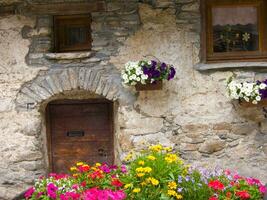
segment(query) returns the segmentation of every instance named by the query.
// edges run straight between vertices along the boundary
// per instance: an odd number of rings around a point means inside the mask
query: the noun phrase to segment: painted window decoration
[[[221,52],[244,51],[255,51],[259,50],[259,37],[257,11],[257,7],[251,6],[244,6],[240,7],[236,6],[230,7],[222,7],[218,6],[212,8],[212,17],[213,39],[213,52]]]
[[[256,61],[254,60],[263,61],[267,61],[267,1],[263,0],[201,0],[205,3],[202,7],[203,22],[202,25],[203,52],[202,50],[203,58],[208,62],[235,61]]]

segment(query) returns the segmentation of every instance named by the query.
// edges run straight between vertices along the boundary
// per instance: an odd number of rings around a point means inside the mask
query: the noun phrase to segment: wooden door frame
[[[48,165],[47,174],[54,171],[51,170],[53,169],[52,160],[52,136],[51,126],[50,111],[49,106],[52,105],[61,105],[66,104],[64,105],[71,104],[90,104],[97,103],[102,104],[100,103],[105,103],[109,104],[110,116],[109,116],[111,120],[110,126],[111,130],[112,137],[111,135],[112,143],[112,163],[114,163],[115,159],[115,151],[114,146],[115,148],[114,141],[114,134],[115,132],[114,127],[115,129],[114,122],[114,102],[105,99],[101,99],[97,98],[99,99],[90,99],[82,100],[84,99],[78,100],[68,99],[58,100],[52,101],[48,103],[45,110],[45,114],[46,122],[45,121],[46,129],[46,138],[47,142],[46,149],[47,147]]]

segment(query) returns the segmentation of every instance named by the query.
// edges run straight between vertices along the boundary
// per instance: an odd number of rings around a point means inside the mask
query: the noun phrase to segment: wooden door
[[[48,119],[49,125],[48,127],[49,131],[48,136],[50,160],[50,171],[60,173],[68,172],[69,168],[79,161],[87,162],[87,163],[92,164],[96,162],[105,162],[112,165],[114,159],[113,146],[113,114],[112,103],[100,100],[96,100],[91,102],[87,101],[72,101],[56,102],[48,104]]]

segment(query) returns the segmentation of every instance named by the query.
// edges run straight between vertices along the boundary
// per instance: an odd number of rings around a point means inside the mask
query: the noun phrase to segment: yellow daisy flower
[[[138,193],[142,190],[139,188],[134,188],[132,192],[134,193]]]
[[[151,155],[150,155],[146,157],[148,158],[148,159],[153,161],[157,159],[153,156]]]
[[[144,165],[146,163],[142,160],[137,163],[140,165]]]
[[[77,162],[76,164],[77,166],[81,166],[85,163],[81,162]]]
[[[168,183],[168,188],[172,190],[177,188],[177,184],[173,181],[172,181]]]

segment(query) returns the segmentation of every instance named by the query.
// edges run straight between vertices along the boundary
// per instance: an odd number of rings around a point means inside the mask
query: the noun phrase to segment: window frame
[[[219,62],[225,62],[229,61],[233,62],[253,61],[267,61],[267,12],[263,12],[265,7],[267,11],[267,2],[263,0],[201,0],[202,26],[202,41],[201,45],[202,51],[202,62],[210,63]],[[259,41],[259,51],[248,52],[244,51],[232,52],[214,53],[213,48],[212,13],[212,6],[232,6],[234,5],[247,6],[252,5],[258,7],[258,19]]]
[[[82,15],[58,15],[53,17],[54,27],[54,52],[59,53],[73,52],[80,51],[90,51],[92,47],[91,25],[92,19],[90,14],[84,14]],[[64,28],[62,27],[88,27],[86,36],[86,40],[85,43],[79,44],[69,45],[69,46],[64,44],[65,36]]]

